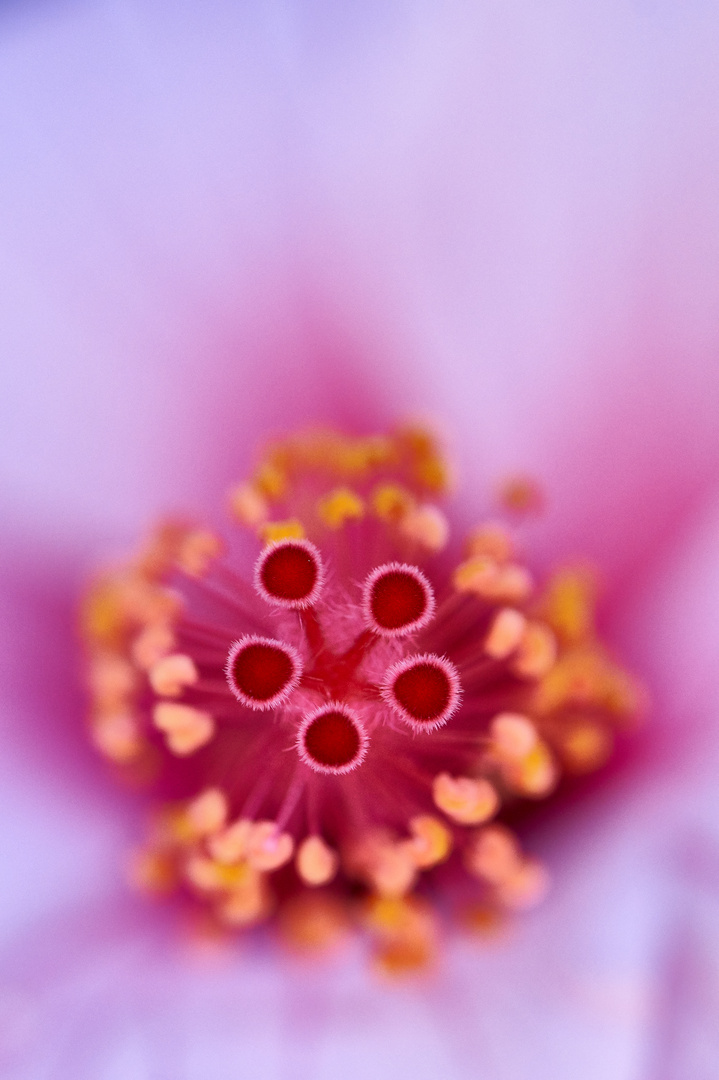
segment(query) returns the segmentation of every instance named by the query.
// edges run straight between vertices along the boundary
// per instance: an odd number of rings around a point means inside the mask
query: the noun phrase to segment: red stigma
[[[460,695],[459,678],[453,664],[441,657],[429,654],[404,659],[391,667],[387,674],[383,691],[383,697],[399,716],[417,731],[430,731],[444,724],[458,707]]]
[[[369,576],[364,587],[364,599],[365,617],[370,627],[381,636],[404,636],[422,628],[432,619],[435,607],[433,591],[424,574],[416,567],[404,564],[392,563],[377,568]]]
[[[268,546],[259,558],[256,569],[255,582],[258,591],[268,602],[291,608],[300,609],[310,606],[318,598],[322,583],[322,566],[319,554],[314,545],[304,540],[286,539]]]
[[[301,672],[300,660],[294,649],[277,640],[247,635],[233,644],[229,652],[226,667],[226,677],[231,691],[241,703],[255,709],[267,709],[279,704],[296,688]]]
[[[360,721],[354,712],[340,703],[331,703],[317,709],[306,718],[299,730],[297,743],[300,756],[310,767],[319,772],[340,774],[348,772],[357,767],[365,757],[368,740]]]

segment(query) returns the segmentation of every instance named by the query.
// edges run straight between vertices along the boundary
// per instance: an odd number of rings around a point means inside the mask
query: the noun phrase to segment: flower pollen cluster
[[[539,590],[519,555],[511,519],[481,524],[453,554],[448,521],[440,505],[450,483],[449,470],[433,436],[420,427],[403,427],[386,436],[352,437],[329,430],[293,436],[270,446],[251,478],[230,492],[234,529],[226,536],[178,522],[160,526],[132,561],[98,578],[84,599],[83,616],[91,698],[90,729],[94,744],[120,773],[149,786],[159,800],[146,844],[134,861],[134,877],[144,888],[178,892],[202,906],[217,926],[234,930],[273,920],[286,940],[301,948],[329,945],[352,924],[366,932],[381,970],[397,973],[426,966],[435,955],[442,915],[457,913],[478,927],[536,903],[547,889],[547,870],[523,848],[512,822],[522,802],[547,798],[566,777],[589,772],[606,763],[616,734],[637,716],[641,695],[636,685],[608,655],[595,634],[593,581],[585,570],[562,569]]]

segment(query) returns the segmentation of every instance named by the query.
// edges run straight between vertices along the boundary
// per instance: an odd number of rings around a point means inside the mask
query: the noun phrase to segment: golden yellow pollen
[[[497,897],[506,907],[517,911],[531,909],[543,900],[549,888],[549,875],[545,867],[538,860],[525,858],[514,872],[497,885]]]
[[[249,819],[241,818],[213,836],[208,840],[208,847],[214,859],[224,864],[230,864],[240,862],[247,855],[253,824]]]
[[[161,702],[156,705],[153,711],[153,724],[165,734],[169,749],[179,756],[186,756],[193,753],[212,739],[215,731],[214,719],[206,712],[184,704]]]
[[[320,499],[317,505],[317,513],[323,523],[332,529],[341,529],[347,522],[361,520],[365,512],[364,502],[357,493],[346,487],[339,487]]]
[[[217,915],[222,922],[230,926],[242,927],[254,924],[267,917],[271,909],[271,899],[265,876],[246,866],[245,871],[246,877],[222,898],[217,907]]]
[[[438,507],[430,504],[425,504],[408,511],[399,524],[402,535],[424,547],[428,552],[436,553],[444,549],[449,539],[449,524],[446,517]]]
[[[507,827],[497,824],[487,826],[477,831],[472,837],[464,853],[465,864],[469,872],[493,885],[498,885],[508,880],[520,870],[522,863],[522,856],[516,837]]]
[[[265,463],[258,469],[253,482],[255,489],[269,500],[276,500],[282,498],[287,488],[287,477],[284,471],[276,465],[269,463]]]
[[[148,673],[151,686],[158,695],[164,697],[178,697],[186,687],[192,686],[198,681],[199,675],[193,660],[188,655],[176,653],[162,658],[155,663]]]
[[[349,929],[349,922],[345,908],[340,901],[329,895],[312,890],[303,892],[288,901],[281,909],[279,923],[281,933],[289,945],[301,951],[325,950],[334,946],[344,937]]]
[[[131,655],[137,667],[143,671],[147,671],[163,657],[173,651],[176,643],[175,636],[170,625],[165,623],[156,623],[145,627],[133,642],[131,649]]]
[[[162,895],[169,894],[177,887],[178,881],[177,869],[174,861],[168,852],[160,850],[148,849],[143,849],[134,853],[129,861],[128,872],[130,882],[137,888],[147,893]]]
[[[192,577],[201,577],[206,573],[212,561],[221,555],[223,550],[222,542],[213,534],[206,530],[195,530],[188,533],[180,543],[176,557],[177,565],[187,574]]]
[[[481,594],[495,578],[497,571],[497,562],[488,555],[481,554],[467,559],[456,568],[453,574],[453,582],[456,589],[461,592],[473,592]]]
[[[528,571],[518,564],[501,565],[488,555],[481,554],[470,557],[457,567],[453,575],[453,582],[456,589],[461,592],[469,592],[489,601],[511,603],[520,603],[527,599],[533,588],[533,581]]]
[[[539,740],[535,745],[525,757],[515,763],[508,764],[504,771],[505,779],[515,791],[529,798],[543,798],[555,787],[559,777],[557,766],[547,745]]]
[[[131,664],[118,655],[108,653],[97,655],[92,661],[89,671],[89,684],[96,708],[101,712],[117,710],[126,706],[137,685],[137,675]]]
[[[507,607],[500,610],[494,618],[484,644],[484,650],[490,657],[496,660],[506,659],[522,642],[527,624],[525,616],[515,609]]]
[[[472,531],[466,540],[464,549],[466,558],[471,558],[475,556],[486,556],[498,564],[508,563],[514,555],[514,545],[511,538],[503,526],[495,523],[489,523]]]
[[[387,483],[377,486],[372,493],[371,500],[372,510],[379,519],[388,523],[398,524],[415,506],[415,498],[409,490],[400,485]]]
[[[306,536],[306,531],[302,523],[297,519],[293,518],[285,521],[273,522],[266,522],[260,529],[260,535],[265,543],[270,543],[285,539],[304,539]]]
[[[426,968],[434,958],[437,934],[435,921],[430,908],[415,898],[395,897],[371,897],[365,905],[364,916],[367,927],[378,939],[375,962],[381,973],[391,976],[399,976]]]
[[[194,835],[199,837],[211,835],[223,827],[227,818],[228,806],[226,796],[219,788],[209,788],[190,802],[185,811],[188,823]]]
[[[335,876],[339,867],[339,858],[336,852],[328,846],[320,836],[308,836],[301,844],[298,850],[296,858],[296,869],[303,882],[310,886],[317,886],[325,884],[332,880]]]
[[[250,528],[258,528],[269,518],[269,508],[267,500],[257,489],[253,484],[243,483],[233,488],[229,494],[229,508],[232,515],[239,523]]]
[[[410,425],[401,429],[398,433],[398,442],[409,452],[412,465],[412,478],[418,485],[435,494],[445,493],[451,486],[451,475],[448,463],[439,450],[435,436],[425,427]]]
[[[100,580],[93,585],[85,599],[81,613],[82,631],[87,639],[97,645],[113,649],[121,647],[125,625],[125,617],[122,604],[120,600],[118,584],[114,581]]]
[[[140,735],[136,718],[132,713],[125,711],[119,712],[101,713],[94,716],[91,728],[91,737],[94,745],[105,757],[119,765],[126,764],[135,759],[143,747],[143,741]]]
[[[556,640],[551,630],[546,624],[539,622],[530,622],[527,626],[521,642],[511,665],[514,672],[519,675],[526,678],[540,678],[548,673],[555,663],[557,656],[557,649]]]
[[[476,824],[489,820],[499,809],[499,798],[495,789],[489,781],[483,778],[453,777],[446,773],[440,773],[434,779],[432,792],[435,805],[453,821],[464,825]]]
[[[490,726],[490,731],[493,750],[501,760],[514,764],[521,761],[527,757],[537,744],[538,740],[536,729],[530,720],[522,714],[506,712],[498,715],[494,718]]]
[[[541,681],[536,691],[534,705],[538,712],[545,715],[562,706],[603,708],[619,720],[635,717],[639,711],[642,699],[639,687],[625,672],[611,661],[599,646],[590,644],[571,649],[559,658],[557,662]]]
[[[563,569],[554,575],[546,588],[542,602],[542,616],[548,622],[564,645],[576,645],[592,636],[594,629],[594,610],[596,601],[597,585],[596,575],[591,569],[579,567]]]
[[[365,880],[375,891],[378,895],[392,897],[404,895],[415,883],[417,875],[417,868],[411,853],[406,844],[399,842],[383,831],[379,830],[362,837],[346,857],[347,871]]]
[[[412,839],[406,842],[409,851],[415,866],[419,869],[428,869],[446,860],[450,853],[452,845],[452,835],[449,829],[437,818],[432,815],[417,815],[409,821],[409,829],[412,834]]]
[[[247,851],[247,858],[248,864],[258,871],[271,871],[279,868],[291,860],[294,849],[294,841],[291,834],[280,832],[275,821],[261,821],[254,824],[250,833]]]
[[[642,691],[601,646],[594,622],[595,581],[587,569],[562,570],[538,593],[512,528],[490,520],[471,533],[455,568],[430,557],[446,548],[450,529],[440,500],[452,477],[433,434],[418,424],[376,438],[319,430],[289,436],[266,448],[254,474],[228,496],[232,518],[253,531],[234,555],[226,554],[217,536],[188,522],[164,522],[127,563],[110,570],[91,586],[82,611],[91,697],[89,725],[93,743],[124,777],[153,780],[162,791],[186,794],[157,808],[150,822],[147,848],[133,860],[133,879],[147,891],[178,890],[223,935],[273,916],[283,938],[298,949],[326,948],[353,922],[364,927],[380,971],[397,976],[428,966],[437,945],[436,912],[472,906],[473,926],[485,928],[541,900],[549,880],[543,865],[523,853],[518,838],[500,819],[522,821],[529,800],[549,797],[563,776],[591,771],[607,761],[616,732],[635,718]],[[439,607],[427,634],[385,640],[378,631],[404,625],[400,608],[387,614],[367,583],[392,566],[415,572]],[[415,739],[392,720],[407,691],[396,672],[425,669],[418,660],[434,661],[462,681],[463,698],[451,681],[452,718],[441,731],[434,718],[447,719],[419,676],[410,684],[418,703],[406,710],[422,733]],[[303,725],[330,701],[348,711],[365,760],[350,779],[328,762],[354,760],[334,736],[312,750]],[[273,585],[260,545],[301,539],[313,557],[315,588],[308,593],[289,559]],[[516,515],[537,507],[542,498],[532,483],[519,478],[504,488],[504,505]],[[293,612],[296,594],[313,605]],[[475,881],[457,882],[462,865]],[[251,544],[257,551],[253,589]]]
[[[541,510],[544,504],[544,497],[540,486],[537,481],[530,477],[520,475],[507,478],[498,490],[498,500],[506,509],[518,514],[526,514]]]
[[[189,883],[202,892],[216,892],[232,889],[244,884],[248,877],[248,867],[244,865],[227,865],[221,864],[201,853],[196,851],[187,860],[185,866],[185,875]]]
[[[611,753],[613,742],[613,736],[607,726],[591,719],[580,718],[571,720],[566,728],[562,730],[558,737],[559,749],[564,765],[568,772],[578,774],[594,771],[606,763]]]

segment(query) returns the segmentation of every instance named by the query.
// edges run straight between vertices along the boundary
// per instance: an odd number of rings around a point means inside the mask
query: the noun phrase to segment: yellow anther
[[[269,463],[264,463],[258,470],[253,480],[253,485],[259,494],[271,501],[279,499],[285,494],[287,487],[287,478],[285,472],[276,465]]]
[[[214,859],[223,864],[228,864],[238,863],[246,858],[253,827],[253,822],[245,818],[240,818],[226,828],[212,836],[208,842],[208,848]]]
[[[146,671],[175,648],[175,637],[170,625],[165,623],[156,623],[148,626],[136,637],[132,645],[131,654],[136,666],[142,670]]]
[[[498,497],[500,504],[511,512],[524,515],[541,510],[544,504],[544,498],[542,490],[537,481],[530,477],[519,475],[506,479],[499,488]]]
[[[538,739],[535,727],[527,717],[521,714],[505,712],[497,715],[493,720],[490,726],[490,733],[492,741],[492,748],[501,761],[512,764],[525,760],[537,745]]]
[[[498,571],[498,566],[495,560],[485,555],[477,555],[463,562],[456,568],[453,574],[453,583],[456,589],[461,592],[472,592],[482,595],[489,589],[496,578]]]
[[[446,860],[450,853],[452,845],[452,834],[442,821],[432,815],[418,815],[409,821],[409,829],[413,838],[406,843],[415,866],[420,869],[426,869],[436,865]]]
[[[569,706],[577,708],[593,707],[604,709],[619,721],[636,716],[642,705],[642,692],[637,683],[607,657],[599,646],[590,646],[573,649],[561,656],[555,665],[541,681],[535,694],[535,708],[544,715],[558,708]]]
[[[185,874],[187,881],[197,889],[204,892],[214,892],[241,888],[255,876],[254,871],[247,864],[227,865],[221,864],[202,854],[195,852],[190,856],[185,865]]]
[[[504,906],[513,910],[527,910],[535,906],[543,900],[547,893],[550,882],[549,875],[546,869],[539,861],[529,858],[524,858],[515,872],[501,882],[497,888],[497,897]]]
[[[154,625],[159,623],[170,624],[179,615],[181,608],[181,601],[178,594],[169,589],[155,585],[139,576],[128,576],[118,588],[118,599],[122,606],[123,617],[126,629],[133,624],[140,626]]]
[[[500,564],[509,562],[514,554],[514,544],[508,533],[501,525],[491,522],[472,531],[467,538],[465,545],[465,554],[467,558],[478,556],[485,556]]]
[[[471,838],[464,852],[464,863],[469,872],[493,885],[497,885],[509,879],[518,872],[522,864],[522,854],[516,837],[507,827],[500,825],[491,825],[477,831]]]
[[[506,919],[503,913],[496,904],[481,901],[468,904],[461,909],[460,914],[462,925],[468,930],[484,937],[493,937],[498,935],[504,927]]]
[[[260,821],[253,825],[248,842],[247,859],[250,866],[259,871],[271,871],[279,868],[291,859],[294,848],[294,841],[291,834],[280,832],[275,821]]]
[[[460,564],[454,572],[453,581],[456,589],[461,592],[471,592],[491,602],[519,603],[527,599],[533,588],[532,578],[526,568],[514,563],[502,565],[488,555],[476,555]]]
[[[400,522],[399,527],[402,534],[409,539],[419,544],[429,552],[436,553],[444,549],[449,539],[450,530],[447,518],[439,508],[430,504],[424,504],[408,512]]]
[[[149,680],[154,692],[163,697],[178,697],[186,687],[190,687],[198,681],[199,675],[196,667],[191,657],[185,654],[175,653],[158,660],[149,671]]]
[[[529,622],[516,654],[511,663],[512,670],[518,675],[525,678],[541,678],[549,672],[555,663],[557,656],[557,648],[556,639],[551,629],[545,624],[541,622]]]
[[[137,719],[132,713],[125,711],[100,713],[93,718],[91,729],[91,737],[94,745],[106,758],[117,764],[126,764],[136,759],[143,748],[144,742],[140,734]]]
[[[128,873],[130,882],[134,887],[147,893],[158,895],[166,895],[172,892],[177,885],[178,879],[177,868],[174,860],[169,852],[147,848],[134,853],[129,862]]]
[[[162,523],[154,530],[144,545],[132,568],[134,575],[148,583],[155,583],[173,566],[182,543],[188,533],[192,531],[192,527],[183,522],[170,520]]]
[[[492,659],[499,660],[506,659],[520,644],[524,636],[527,624],[526,619],[523,614],[515,609],[507,607],[501,609],[494,618],[484,643],[484,650]]]
[[[607,726],[597,721],[586,718],[577,718],[570,721],[566,727],[561,730],[557,737],[558,746],[566,771],[575,774],[581,774],[593,771],[605,764],[611,754],[613,737]]]
[[[412,854],[405,845],[398,843],[378,851],[376,860],[367,875],[378,895],[390,897],[402,896],[409,892],[415,883],[417,875],[417,869]]]
[[[107,712],[123,710],[128,704],[134,692],[137,682],[137,674],[133,666],[120,656],[110,653],[102,653],[92,658],[89,671],[89,681],[93,702],[98,711]]]
[[[365,920],[368,927],[379,939],[375,959],[378,967],[385,975],[402,976],[427,967],[433,959],[436,947],[436,925],[430,908],[413,898],[371,898],[365,906]]]
[[[476,824],[487,821],[496,813],[499,807],[499,798],[495,789],[489,781],[483,778],[453,777],[446,773],[440,773],[435,778],[433,784],[433,799],[436,806],[451,819],[460,824]]]
[[[209,788],[190,802],[187,806],[185,812],[188,823],[192,832],[198,837],[212,835],[224,826],[228,811],[227,798],[219,788]]]
[[[513,603],[521,603],[527,600],[531,594],[534,587],[532,576],[526,568],[518,564],[511,563],[499,568],[489,590],[484,593],[485,597],[498,602]]]
[[[232,489],[229,495],[229,506],[231,514],[241,524],[251,528],[257,528],[265,522],[269,515],[269,509],[266,497],[258,491],[256,487],[248,483],[243,483]]]
[[[194,577],[201,577],[206,573],[212,561],[222,553],[223,546],[219,538],[207,530],[195,530],[188,533],[182,541],[177,552],[177,564],[188,575]]]
[[[309,836],[303,841],[298,850],[296,858],[296,867],[298,874],[304,883],[310,886],[319,886],[331,881],[336,875],[339,864],[338,854],[319,836]]]
[[[153,712],[153,724],[165,734],[168,746],[172,752],[179,756],[188,756],[211,740],[214,736],[215,728],[214,720],[208,713],[187,705],[167,702],[161,702],[156,705]]]
[[[421,487],[433,493],[440,494],[446,492],[451,485],[451,473],[448,463],[440,453],[436,437],[428,430],[421,426],[410,425],[398,431],[397,440],[400,446],[404,447],[410,456],[412,479]]]
[[[261,537],[265,543],[273,542],[284,539],[303,539],[306,535],[304,527],[298,519],[290,519],[285,521],[272,522],[268,522],[261,526],[259,532]]]
[[[435,494],[444,494],[449,490],[452,480],[449,464],[439,455],[428,455],[424,457],[418,457],[414,464],[413,473],[415,481],[424,488]]]
[[[341,487],[334,490],[318,501],[317,508],[318,515],[325,525],[332,529],[341,529],[347,522],[361,520],[365,512],[364,502],[354,491],[346,487]]]
[[[594,610],[596,601],[597,583],[596,575],[590,568],[568,568],[558,572],[550,581],[543,597],[541,607],[542,616],[555,632],[563,645],[575,645],[592,636],[594,628]]]
[[[395,459],[396,453],[392,439],[384,435],[373,435],[364,437],[360,441],[366,469],[373,469],[387,465]]]
[[[283,904],[279,916],[279,928],[286,942],[295,949],[316,951],[325,950],[334,946],[345,936],[349,929],[349,921],[346,907],[336,897],[313,891],[304,891]]]
[[[398,523],[415,507],[415,499],[409,490],[398,484],[385,483],[377,486],[374,490],[371,497],[371,504],[373,512],[379,519],[389,523]]]
[[[555,787],[558,780],[558,769],[550,750],[544,742],[537,741],[535,745],[525,757],[515,763],[508,764],[504,771],[505,780],[519,793],[529,798],[543,798]]]
[[[363,879],[381,896],[402,896],[414,885],[417,874],[417,867],[408,842],[397,842],[392,835],[380,829],[366,834],[345,854],[346,869],[351,874]]]
[[[269,890],[264,875],[253,872],[247,879],[224,896],[217,907],[217,914],[220,920],[229,926],[240,927],[252,925],[266,918],[271,912],[272,905]]]
[[[120,595],[120,589],[112,579],[102,579],[92,586],[84,600],[81,612],[81,626],[84,635],[90,643],[114,650],[122,646],[126,625],[126,618]]]

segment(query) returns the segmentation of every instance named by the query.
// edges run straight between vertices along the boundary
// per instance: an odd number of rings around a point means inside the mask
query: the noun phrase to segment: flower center
[[[244,927],[273,916],[295,938],[321,938],[356,917],[375,940],[385,968],[397,970],[426,962],[434,948],[434,921],[428,898],[448,892],[462,905],[462,874],[475,880],[475,923],[536,902],[544,892],[547,875],[505,822],[517,819],[516,802],[548,797],[565,773],[580,774],[600,766],[638,708],[637,688],[601,645],[593,619],[593,586],[584,572],[563,571],[540,592],[519,557],[510,526],[487,521],[468,536],[460,562],[451,565],[446,548],[450,525],[437,503],[451,474],[429,432],[409,427],[390,434],[355,438],[331,431],[290,437],[271,448],[253,476],[230,493],[233,517],[254,534],[254,586],[238,568],[247,560],[247,541],[230,533],[226,544],[206,530],[175,524],[160,527],[134,560],[95,582],[83,611],[92,701],[90,721],[93,743],[134,782],[155,783],[165,802],[156,816],[137,876],[148,887],[181,889],[192,902],[202,901],[224,927]],[[427,889],[412,893],[423,874],[433,875]]]

